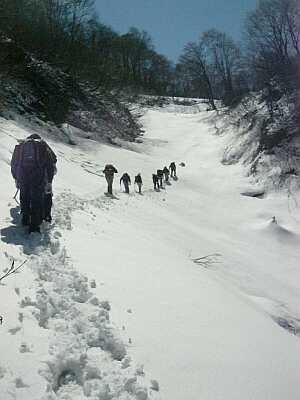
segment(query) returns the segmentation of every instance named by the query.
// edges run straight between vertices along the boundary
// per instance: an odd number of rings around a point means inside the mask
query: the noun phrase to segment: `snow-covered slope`
[[[59,157],[59,172],[54,184],[55,194],[54,224],[51,228],[45,227],[42,237],[26,237],[17,223],[17,209],[12,197],[15,190],[9,175],[9,161],[15,138],[29,134],[10,121],[0,120],[1,137],[0,164],[3,178],[0,183],[1,229],[1,268],[9,267],[12,257],[18,263],[29,259],[20,272],[7,278],[0,287],[1,311],[4,321],[0,328],[1,336],[0,389],[4,400],[77,399],[165,399],[169,400],[228,399],[300,399],[299,389],[300,343],[298,335],[299,307],[299,212],[296,205],[300,194],[295,194],[293,203],[283,194],[270,195],[263,199],[241,195],[251,184],[239,164],[225,166],[220,163],[228,138],[214,136],[213,114],[206,112],[204,106],[187,107],[169,106],[159,110],[148,110],[143,117],[145,136],[143,143],[132,143],[125,148],[113,147],[82,139],[79,146],[71,147],[56,143],[52,145]],[[144,196],[132,192],[129,196],[121,192],[115,180],[115,199],[105,198],[106,185],[101,171],[107,162],[113,162],[121,173],[126,171],[132,176],[140,171],[144,178]],[[159,193],[152,191],[151,173],[172,161],[185,162],[187,167],[177,169],[179,178]]]
[[[234,109],[223,108],[213,122],[218,135],[227,135],[228,139],[222,158],[222,162],[227,165],[239,162],[243,162],[248,172],[265,191],[281,190],[285,189],[291,192],[299,190],[300,140],[298,125],[296,121],[294,101],[284,96],[274,104],[273,117],[270,116],[270,110],[263,98],[262,93],[251,93],[243,99]]]

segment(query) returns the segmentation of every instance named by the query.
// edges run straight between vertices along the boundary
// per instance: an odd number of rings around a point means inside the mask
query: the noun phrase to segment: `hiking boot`
[[[35,233],[40,233],[40,227],[38,226],[32,226],[32,224],[29,228],[29,234],[32,233],[37,232]]]

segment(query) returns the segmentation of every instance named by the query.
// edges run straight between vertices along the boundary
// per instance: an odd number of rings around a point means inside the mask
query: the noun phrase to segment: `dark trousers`
[[[154,186],[154,190],[159,190],[159,182],[157,181],[153,181]]]
[[[20,188],[20,200],[22,216],[22,220],[25,225],[29,225],[34,228],[39,227],[42,222],[43,217],[44,199],[44,189],[43,185],[23,184]]]
[[[44,197],[44,213],[43,217],[46,219],[52,218],[51,217],[51,211],[53,202],[52,201],[52,195],[51,193],[49,194],[45,194]]]
[[[106,176],[107,183],[108,185],[108,190],[107,188],[108,194],[112,195],[112,190],[113,180],[113,176],[107,175]]]
[[[129,182],[127,181],[123,181],[124,186],[125,190],[125,193],[129,194]]]
[[[139,195],[140,193],[141,195],[142,183],[137,183],[138,191]]]
[[[176,169],[171,169],[171,177],[176,177]]]
[[[163,186],[163,177],[161,176],[160,175],[158,179],[159,183],[159,187],[162,188]]]

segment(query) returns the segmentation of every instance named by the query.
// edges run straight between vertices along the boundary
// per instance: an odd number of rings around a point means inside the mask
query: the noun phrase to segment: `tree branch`
[[[202,266],[206,268],[213,264],[220,263],[219,259],[221,256],[221,254],[219,253],[214,253],[212,254],[211,254],[193,259],[192,260],[194,263]]]
[[[15,260],[13,260],[12,264],[8,271],[2,276],[0,278],[0,282],[4,279],[10,275],[11,275],[17,272],[20,268],[24,266],[24,264],[29,260],[25,260],[17,267],[15,267]]]

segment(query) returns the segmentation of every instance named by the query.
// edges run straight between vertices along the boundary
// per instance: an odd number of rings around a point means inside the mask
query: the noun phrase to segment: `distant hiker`
[[[170,166],[169,167],[169,168],[171,172],[171,176],[172,178],[176,178],[176,166],[175,162],[171,162]]]
[[[157,171],[157,175],[159,183],[159,187],[162,188],[163,188],[163,177],[164,175],[163,170],[159,169]]]
[[[169,176],[170,172],[168,168],[165,166],[163,170],[163,172],[165,179],[166,182],[169,182]]]
[[[133,182],[137,185],[138,189],[138,193],[141,194],[142,184],[143,186],[142,178],[140,173],[139,173],[135,176],[135,181]]]
[[[125,193],[129,194],[129,185],[131,185],[131,180],[129,175],[127,174],[129,173],[124,173],[121,178],[120,181],[120,186],[123,181],[123,184],[125,189]]]
[[[159,191],[159,180],[157,175],[155,174],[153,174],[152,177],[154,187],[154,191],[155,190]]]
[[[52,188],[50,193],[49,189],[51,186],[54,175],[56,172],[56,165],[57,159],[54,153],[47,143],[37,134],[33,134],[26,139],[15,146],[11,162],[11,172],[16,182],[16,186],[20,189],[20,201],[22,217],[22,224],[29,227],[29,232],[40,232],[40,225],[43,219],[51,222]]]
[[[118,173],[117,169],[111,164],[107,164],[104,169],[103,172],[105,175],[106,180],[108,185],[108,187],[107,191],[109,195],[112,195],[112,186],[115,172],[116,173]]]

